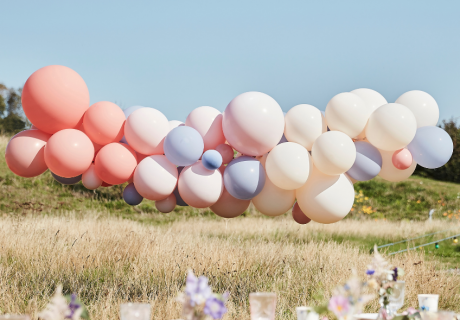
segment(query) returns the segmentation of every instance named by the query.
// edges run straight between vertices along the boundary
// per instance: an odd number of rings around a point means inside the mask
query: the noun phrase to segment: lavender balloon
[[[241,200],[250,200],[261,192],[265,183],[265,171],[261,163],[257,160],[248,156],[242,156],[231,161],[227,166],[224,172],[224,185],[228,192],[234,197]]]
[[[125,188],[123,192],[123,198],[126,203],[133,206],[140,204],[143,200],[143,198],[137,191],[133,183],[129,183]]]
[[[218,151],[214,150],[208,150],[203,154],[202,159],[202,163],[205,168],[209,170],[215,170],[219,168],[222,164],[223,161],[222,156]]]
[[[417,129],[415,137],[407,147],[407,148],[411,153],[415,162],[423,167],[431,169],[439,168],[448,162],[452,155],[453,151],[453,143],[451,138],[445,130],[435,126],[425,126]]]
[[[366,181],[370,180],[378,175],[381,169],[382,165],[382,158],[379,150],[369,143],[361,141],[354,142],[357,152],[355,161],[353,165],[346,173],[352,178],[358,181]]]
[[[169,161],[178,166],[188,166],[194,164],[203,155],[204,145],[203,139],[199,132],[193,128],[185,126],[180,126],[171,130],[166,137],[164,141],[164,152]]]
[[[61,177],[51,172],[52,175],[55,180],[62,184],[67,185],[73,185],[77,183],[82,180],[82,175],[76,176],[77,177],[67,178]]]

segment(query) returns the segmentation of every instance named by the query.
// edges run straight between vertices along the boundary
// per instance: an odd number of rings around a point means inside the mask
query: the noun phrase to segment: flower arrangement
[[[62,287],[60,284],[56,289],[54,295],[51,299],[50,303],[45,307],[45,309],[38,314],[38,317],[43,320],[62,320],[66,319],[77,320],[82,319],[89,320],[89,316],[87,311],[83,304],[78,300],[75,294],[64,296],[62,294]]]
[[[208,278],[201,276],[197,278],[192,271],[189,271],[186,281],[186,287],[183,293],[179,295],[178,300],[183,304],[183,317],[187,320],[203,320],[210,316],[213,319],[221,319],[227,311],[225,304],[228,298],[228,293],[222,294],[224,295],[214,294],[208,284]]]

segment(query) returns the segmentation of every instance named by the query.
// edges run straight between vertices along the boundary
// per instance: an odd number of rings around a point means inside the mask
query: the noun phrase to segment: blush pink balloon
[[[292,210],[292,214],[293,218],[297,223],[302,224],[306,224],[310,222],[312,220],[306,216],[302,211],[299,206],[297,202],[296,202]]]
[[[413,159],[412,155],[408,149],[404,148],[396,151],[395,152],[392,157],[392,162],[395,167],[400,170],[404,170],[409,168],[412,164],[413,163]]]
[[[214,108],[208,106],[204,106],[195,109],[189,114],[186,120],[185,125],[193,128],[198,131],[203,138],[204,146],[204,151],[211,149],[215,149],[218,145],[223,144],[226,140],[222,128],[222,116],[221,112]]]
[[[6,162],[10,170],[15,174],[19,176],[28,178],[37,176],[45,172],[48,168],[45,162],[44,153],[45,146],[51,135],[42,131],[33,129],[35,130],[25,130],[15,135],[8,143],[5,153]]]
[[[155,201],[155,205],[158,211],[162,212],[163,213],[168,213],[173,211],[176,206],[176,198],[174,194],[172,194],[163,200]]]
[[[94,146],[90,139],[81,131],[74,129],[64,129],[51,136],[45,147],[45,162],[50,170],[57,175],[66,178],[75,177],[84,173],[90,166],[94,157]]]
[[[220,144],[214,149],[217,151],[221,154],[223,160],[222,163],[224,164],[228,164],[232,159],[233,161],[234,153],[234,152],[231,146],[227,144]]]
[[[94,164],[91,164],[87,171],[84,172],[82,176],[82,183],[84,187],[90,190],[94,190],[98,188],[102,185],[103,182],[96,173],[95,166]]]
[[[221,196],[217,202],[210,207],[211,211],[212,211],[217,215],[224,218],[234,218],[240,215],[246,211],[250,204],[251,200],[241,200],[234,197],[224,188],[224,190]]]
[[[84,81],[78,73],[68,67],[56,65],[51,65],[42,68],[36,71],[29,77],[24,86],[22,93],[22,106],[25,114],[31,123],[39,129],[45,132],[52,134],[64,129],[75,129],[81,124],[82,118],[89,106],[90,100],[88,89]]]
[[[196,208],[206,208],[211,206],[217,202],[223,191],[223,179],[220,170],[209,170],[204,167],[201,161],[198,161],[190,166],[185,167],[181,172],[178,183],[178,190],[183,200],[189,205]]]
[[[137,156],[137,160],[139,164],[143,159],[144,159],[149,156],[147,155],[146,155],[136,152]]]
[[[84,131],[92,141],[100,145],[105,145],[114,142],[120,141],[123,136],[123,131],[125,120],[126,122],[125,116],[121,108],[117,105],[111,102],[106,101],[102,101],[94,104],[87,110],[83,118],[83,123]]]
[[[99,152],[95,160],[95,166],[96,174],[104,181],[110,184],[115,185],[121,184],[128,181],[132,176],[137,165],[137,157],[135,151],[127,145],[123,143],[115,142],[116,143],[111,143],[103,147]]]

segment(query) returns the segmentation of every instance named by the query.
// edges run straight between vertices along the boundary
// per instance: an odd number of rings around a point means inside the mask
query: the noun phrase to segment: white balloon
[[[270,151],[267,156],[265,166],[267,175],[274,185],[281,189],[290,190],[294,190],[302,186],[307,181],[310,171],[311,164],[310,155],[306,148],[299,144],[292,142],[287,142],[278,145]]]
[[[270,216],[277,216],[281,215],[285,213],[292,208],[295,202],[295,190],[285,190],[278,187],[272,182],[266,174],[265,184],[261,192],[257,196],[252,199],[253,204],[259,211],[265,215]]]
[[[380,171],[379,176],[385,180],[393,182],[398,182],[404,180],[408,178],[412,175],[416,168],[417,162],[413,161],[410,167],[404,170],[397,169],[394,165],[392,159],[394,151],[389,151],[379,150],[382,157],[382,166]]]
[[[223,117],[222,113],[218,110],[212,107],[207,106],[203,106],[193,110],[186,118],[185,125],[193,128],[198,131],[203,138],[204,146],[204,152],[210,149],[214,149],[220,144],[225,143],[226,139],[223,133],[222,126],[222,121]]]
[[[167,213],[171,212],[175,209],[176,205],[176,198],[173,192],[171,195],[164,199],[163,200],[155,201],[155,205],[158,211],[162,212],[163,213]]]
[[[337,95],[332,98],[327,105],[325,110],[327,124],[330,130],[334,131],[335,130],[340,131],[346,134],[351,138],[358,136],[364,129],[372,111],[369,107],[367,107],[363,99],[354,93],[346,92]]]
[[[314,142],[322,133],[327,132],[327,127],[325,117],[323,116],[321,111],[313,106],[306,104],[301,104],[290,109],[285,116],[285,126],[284,135],[288,141],[297,143],[303,146],[310,152]]]
[[[401,104],[409,108],[413,113],[416,119],[417,123],[417,128],[425,126],[436,126],[439,119],[439,109],[438,105],[433,97],[427,93],[422,91],[417,90],[413,90],[405,93],[399,97],[396,101],[396,103]]]
[[[374,90],[365,88],[359,88],[361,89],[356,89],[350,92],[357,95],[362,98],[365,103],[367,108],[371,109],[371,113],[381,106],[388,103],[386,99],[378,92]],[[365,128],[357,137],[357,139],[362,140],[366,139],[365,138]]]
[[[87,170],[87,171],[83,173],[82,178],[82,183],[84,187],[90,190],[94,190],[101,186],[103,182],[97,175],[95,170],[95,166],[96,165],[92,164],[91,165]]]
[[[344,174],[332,176],[324,174],[318,170],[314,165],[312,172],[306,184],[300,188],[296,190],[297,203],[305,215],[315,222],[326,224],[338,222],[346,216],[350,211],[354,202],[354,189],[353,184]]]
[[[414,137],[417,129],[417,124],[416,119],[411,110],[403,105],[394,103],[390,103],[380,107],[374,111],[370,117],[366,130],[366,137],[369,142],[377,148],[382,150],[391,151],[402,149],[410,143]]]
[[[314,165],[322,172],[329,175],[335,175],[342,174],[349,170],[354,164],[356,157],[356,148],[351,138],[345,134],[339,131],[328,131],[330,132],[323,133],[315,142],[312,149],[312,157]]]
[[[170,131],[175,128],[179,126],[181,126],[186,125],[182,122],[177,120],[170,120],[169,122],[169,126],[170,130],[169,128]]]

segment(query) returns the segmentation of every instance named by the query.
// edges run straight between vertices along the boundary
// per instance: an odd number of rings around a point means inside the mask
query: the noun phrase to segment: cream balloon
[[[325,110],[327,125],[331,131],[336,131],[335,130],[343,132],[351,138],[358,136],[363,131],[372,112],[361,97],[353,93],[345,92],[337,95],[332,98],[327,105]]]
[[[175,209],[176,205],[176,198],[174,194],[175,193],[173,193],[163,200],[155,201],[155,206],[157,210],[163,213],[167,213],[171,212]]]
[[[395,167],[392,160],[394,151],[390,151],[378,150],[381,154],[382,158],[382,166],[380,171],[379,176],[385,180],[393,182],[398,182],[404,180],[408,178],[412,175],[415,170],[417,164],[414,160],[408,169],[401,170]]]
[[[217,215],[224,218],[234,218],[240,215],[246,211],[250,204],[251,200],[244,200],[238,199],[234,197],[224,188],[223,192],[218,201],[210,207],[211,211]]]
[[[265,167],[268,178],[279,188],[287,190],[294,190],[301,187],[307,181],[310,171],[311,164],[310,155],[306,148],[299,144],[292,142],[287,142],[278,145],[270,151],[266,159]]]
[[[436,126],[439,119],[439,108],[437,103],[433,97],[429,94],[423,91],[418,90],[414,90],[405,93],[399,97],[396,101],[396,103],[404,105],[412,111],[416,119],[417,123],[417,128],[425,126]]]
[[[370,117],[366,130],[366,136],[368,141],[378,149],[389,151],[395,151],[406,147],[414,138],[417,128],[417,122],[415,117],[411,110],[403,105],[395,103],[390,103],[382,106],[375,110]]]
[[[259,211],[265,215],[270,216],[277,216],[281,215],[285,213],[292,208],[295,202],[295,190],[288,190],[282,189],[276,186],[269,178],[266,173],[265,183],[263,188],[261,192],[256,196],[252,200],[253,204]]]
[[[146,199],[158,201],[167,198],[174,190],[177,184],[178,174],[177,167],[173,164],[163,155],[153,155],[145,158],[138,164],[134,172],[133,182],[136,189],[139,194]]]
[[[310,152],[314,142],[322,133],[327,132],[327,127],[325,118],[322,114],[321,111],[313,106],[306,104],[301,104],[290,109],[285,116],[285,126],[284,135],[288,141],[297,143],[303,146]]]
[[[98,188],[102,185],[103,181],[97,176],[94,163],[90,165],[90,166],[87,170],[87,171],[82,174],[82,183],[84,187],[90,190],[94,190]]]
[[[357,95],[362,98],[365,103],[366,107],[370,109],[371,113],[381,106],[388,103],[386,99],[378,92],[374,90],[365,88],[359,88],[361,89],[356,89],[350,92]],[[357,137],[357,139],[362,140],[366,139],[365,138],[365,128]]]
[[[181,126],[186,125],[182,122],[177,120],[170,120],[169,123],[169,129],[170,131],[175,128],[179,126]]]
[[[306,184],[300,188],[296,190],[297,203],[304,214],[314,221],[319,223],[328,224],[337,222],[344,218],[350,211],[353,205],[355,196],[353,184],[344,174],[336,175],[326,175],[313,166],[312,172]]]
[[[312,156],[313,162],[317,168],[325,174],[332,175],[336,175],[344,173],[352,167],[356,158],[356,148],[351,138],[347,135],[339,131],[328,131],[330,132],[323,133],[315,142],[312,149]]]
[[[219,145],[225,143],[226,140],[222,128],[222,113],[216,109],[212,107],[207,106],[203,106],[193,110],[186,119],[185,125],[193,128],[198,131],[203,138],[204,146],[204,151],[211,149],[215,149]]]

